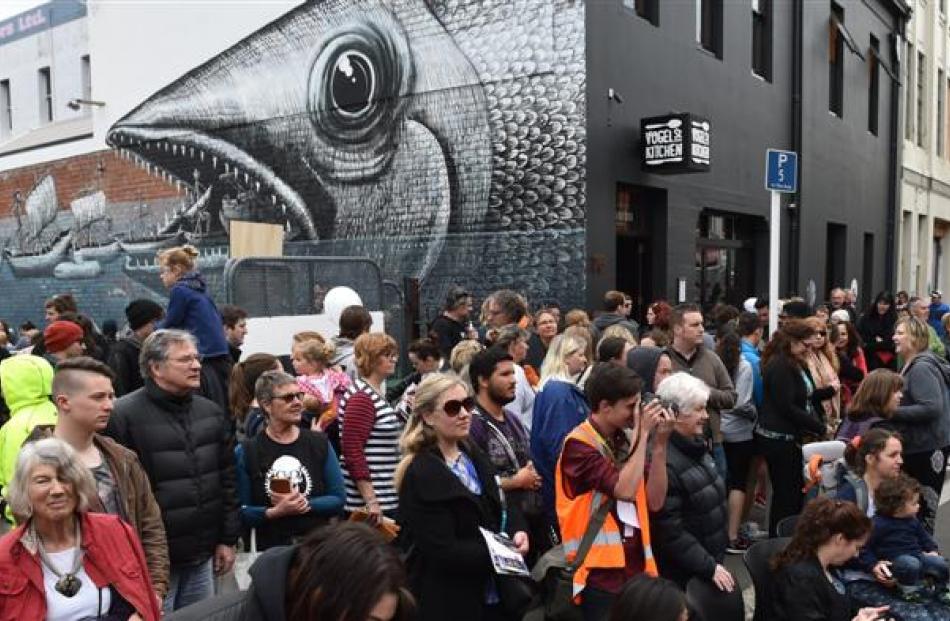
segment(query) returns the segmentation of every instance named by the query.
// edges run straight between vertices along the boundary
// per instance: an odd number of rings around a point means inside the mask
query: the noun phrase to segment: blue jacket
[[[166,329],[179,329],[187,331],[197,338],[199,354],[205,357],[212,357],[230,354],[221,316],[213,301],[207,293],[205,281],[199,273],[191,272],[181,277],[172,288],[165,318],[158,327]]]
[[[946,331],[943,326],[941,319],[945,313],[950,312],[950,306],[944,303],[936,304],[932,303],[929,307],[929,313],[928,322],[934,329],[939,337],[943,338],[946,334]]]
[[[859,560],[864,567],[871,567],[879,560],[892,560],[901,555],[918,555],[924,552],[937,551],[938,547],[934,539],[927,533],[919,519],[914,516],[899,518],[884,516],[877,513],[872,520],[872,529],[870,537],[861,552]]]
[[[763,382],[761,370],[761,357],[757,348],[743,338],[741,341],[741,351],[742,355],[749,363],[752,368],[753,376],[753,402],[757,409],[762,406],[763,398]]]
[[[572,382],[553,379],[545,384],[534,400],[530,444],[534,467],[542,479],[542,504],[546,516],[551,520],[550,524],[557,524],[555,507],[554,478],[555,470],[566,435],[590,415],[590,408],[583,392]]]

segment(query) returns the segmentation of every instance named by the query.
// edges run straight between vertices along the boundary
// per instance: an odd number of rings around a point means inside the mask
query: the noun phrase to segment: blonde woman
[[[413,416],[400,442],[404,457],[397,468],[395,480],[399,495],[400,519],[415,555],[410,574],[410,583],[417,599],[425,603],[421,608],[420,621],[480,621],[484,619],[514,620],[522,617],[503,610],[499,602],[496,577],[493,572],[490,554],[480,530],[512,533],[512,539],[521,554],[528,554],[529,543],[520,515],[512,505],[504,506],[497,487],[495,471],[485,455],[468,440],[474,402],[460,378],[446,374],[433,374],[424,379],[416,391]]]
[[[476,340],[463,340],[454,347],[450,356],[450,366],[453,373],[459,377],[468,388],[470,393],[473,392],[472,387],[468,384],[469,380],[469,376],[468,367],[474,357],[486,348],[481,343]]]
[[[841,402],[840,391],[841,385],[838,377],[839,359],[829,336],[829,327],[827,323],[818,317],[809,317],[803,320],[812,331],[812,335],[804,342],[807,347],[805,358],[808,370],[815,383],[815,389],[831,388],[835,391],[832,397],[821,402],[825,415],[825,421],[830,433],[834,433],[841,421]]]
[[[201,393],[221,406],[226,413],[229,407],[227,389],[232,361],[221,315],[209,294],[203,277],[197,270],[198,249],[190,245],[165,249],[158,253],[159,276],[164,286],[169,289],[169,301],[164,319],[156,325],[156,329],[180,329],[191,333],[198,341],[198,352],[201,356]]]
[[[554,478],[555,468],[565,437],[589,416],[590,410],[586,397],[574,380],[588,365],[586,354],[588,344],[583,337],[566,333],[553,339],[542,367],[542,377],[540,387],[534,403],[531,430],[531,452],[537,472],[542,478],[542,507],[549,526],[557,530],[558,524],[555,509]]]
[[[929,348],[930,328],[925,322],[916,318],[908,317],[897,321],[893,338],[897,355],[905,362],[900,374],[905,382],[900,403],[889,422],[904,439],[904,470],[921,484],[922,521],[932,533],[933,521],[943,485],[947,456],[950,452],[950,399],[947,394],[950,377],[950,366],[945,359],[934,354]]]

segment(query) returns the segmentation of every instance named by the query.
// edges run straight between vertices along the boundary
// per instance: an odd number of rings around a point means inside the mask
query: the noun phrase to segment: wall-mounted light
[[[607,95],[608,100],[613,101],[619,104],[623,104],[623,97],[613,88],[608,88]]]
[[[73,99],[66,103],[67,107],[77,112],[82,106],[105,107],[105,102],[92,100],[81,99]]]

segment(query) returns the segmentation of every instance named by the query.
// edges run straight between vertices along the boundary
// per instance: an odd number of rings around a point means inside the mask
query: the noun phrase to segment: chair
[[[783,538],[786,537],[793,537],[799,516],[800,515],[796,515],[788,516],[779,521],[776,527],[776,531],[777,537]]]
[[[731,593],[721,591],[709,580],[694,577],[687,583],[686,596],[689,608],[694,614],[690,618],[698,618],[698,621],[745,621],[745,612],[742,591],[738,584]]]
[[[755,543],[745,552],[743,559],[752,579],[755,593],[755,604],[753,621],[767,621],[770,612],[768,608],[771,597],[771,587],[773,572],[770,563],[773,556],[784,549],[792,538],[786,537],[765,540]]]

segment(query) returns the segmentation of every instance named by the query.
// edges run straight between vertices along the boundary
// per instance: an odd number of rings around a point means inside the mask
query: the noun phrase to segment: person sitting
[[[845,451],[845,461],[836,474],[838,481],[835,495],[838,499],[853,502],[870,517],[874,516],[874,495],[880,483],[884,480],[894,478],[900,474],[903,462],[902,453],[902,440],[898,434],[883,428],[874,428],[850,442]]]
[[[856,557],[860,548],[866,540],[871,529],[871,521],[855,504],[826,497],[818,497],[807,504],[800,517],[792,540],[771,562],[776,573],[773,577],[770,621],[870,621],[882,618],[888,607],[864,608],[852,618],[851,603],[844,586],[834,573],[834,568],[844,564]]]
[[[268,421],[262,432],[240,444],[235,450],[242,521],[246,527],[256,528],[258,550],[278,545],[288,545],[340,513],[345,499],[342,472],[336,455],[323,433],[299,428],[303,407],[300,390],[294,377],[280,371],[271,370],[262,374],[255,384],[255,396]]]
[[[116,515],[89,512],[90,504],[97,494],[92,474],[80,461],[75,451],[63,441],[52,437],[24,445],[19,454],[14,477],[6,491],[13,514],[21,525],[0,540],[0,618],[28,620],[41,619],[88,619],[105,617],[133,621],[157,621],[160,616],[159,604],[150,577],[143,550],[133,527]]]
[[[249,590],[223,594],[165,616],[162,621],[200,621],[234,619],[281,621],[309,619],[320,620],[354,619],[372,621],[412,621],[416,607],[415,602],[407,587],[406,574],[395,547],[388,544],[367,525],[350,522],[345,522],[318,528],[298,544],[272,548],[262,553],[248,570],[252,580]]]
[[[681,371],[670,376],[657,388],[657,397],[664,403],[669,403],[676,414],[667,452],[667,494],[661,510],[651,516],[658,564],[662,575],[671,579],[683,588],[691,578],[696,577],[711,581],[722,591],[731,592],[736,586],[735,578],[722,564],[729,543],[727,502],[725,484],[718,473],[704,434],[708,417],[706,406],[710,391],[703,381]]]
[[[685,594],[674,582],[661,577],[657,578],[641,573],[626,584],[615,602],[610,614],[609,621],[689,621],[689,614]]]
[[[916,602],[921,600],[922,579],[929,578],[936,593],[943,602],[950,603],[950,592],[946,589],[950,571],[947,560],[939,554],[937,542],[924,528],[917,516],[920,503],[920,484],[909,476],[901,474],[896,477],[882,481],[876,491],[875,498],[876,508],[871,535],[861,554],[860,561],[868,569],[882,562],[889,566],[903,598],[907,601]]]

